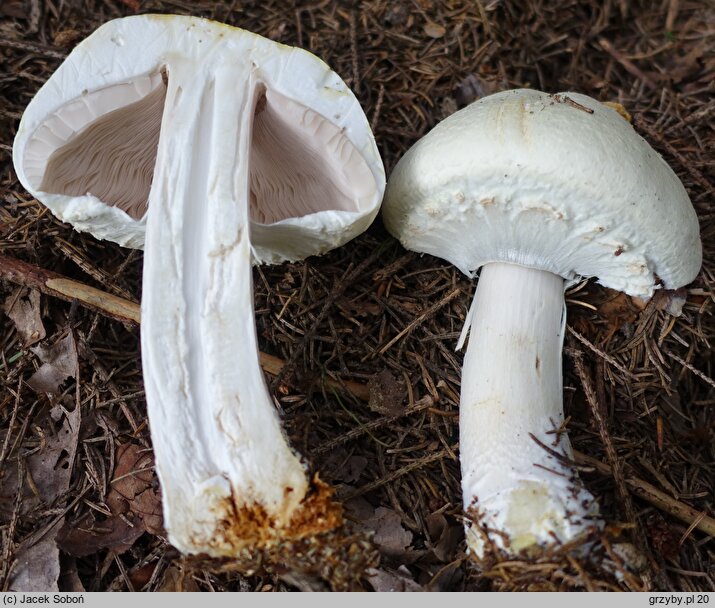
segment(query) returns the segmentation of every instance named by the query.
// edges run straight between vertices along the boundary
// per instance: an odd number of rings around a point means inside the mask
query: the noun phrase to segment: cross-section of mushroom
[[[95,236],[145,250],[142,309],[142,357],[152,437],[164,501],[165,522],[172,543],[185,552],[229,557],[242,549],[321,532],[339,523],[339,511],[320,482],[309,480],[303,462],[288,445],[260,367],[254,322],[251,263],[301,259],[339,246],[366,229],[378,211],[384,185],[384,170],[361,106],[340,78],[316,57],[238,29],[195,18],[147,15],[110,21],[77,47],[31,102],[22,120],[14,148],[14,163],[21,182],[58,217]]]

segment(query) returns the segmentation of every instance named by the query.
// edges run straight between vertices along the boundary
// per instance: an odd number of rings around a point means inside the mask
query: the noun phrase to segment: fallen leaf
[[[157,492],[153,489],[148,489],[134,497],[130,506],[132,512],[140,516],[145,529],[151,534],[156,535],[164,534],[163,523],[163,517],[161,500]]]
[[[420,592],[425,590],[422,586],[415,582],[409,570],[405,566],[401,566],[396,570],[371,568],[366,570],[366,577],[375,592]]]
[[[435,556],[439,561],[444,562],[451,560],[455,554],[457,548],[463,538],[463,531],[462,526],[456,525],[450,525],[446,517],[440,513],[433,513],[424,518],[430,538],[433,552]]]
[[[439,38],[443,37],[446,33],[446,28],[443,26],[430,21],[429,21],[423,26],[424,33],[428,36],[432,38]]]
[[[394,510],[382,507],[378,507],[375,512],[375,516],[372,521],[375,529],[374,541],[385,554],[392,555],[398,555],[404,552],[407,547],[412,543],[412,533],[404,529],[401,524],[401,517]]]
[[[118,554],[126,552],[143,533],[160,534],[164,533],[161,500],[154,471],[154,464],[152,452],[136,444],[128,443],[120,446],[117,450],[115,470],[105,502],[113,515],[99,521],[93,514],[76,523],[63,529],[60,540],[60,547],[66,552],[78,557],[89,555],[107,548]]]
[[[614,333],[624,325],[628,323],[633,323],[637,318],[643,307],[640,302],[629,296],[624,293],[607,290],[614,295],[598,306],[598,313],[607,323],[608,333]]]
[[[458,108],[462,108],[477,100],[496,92],[499,88],[497,79],[488,80],[480,75],[475,73],[471,73],[461,80],[454,90],[454,97]]]
[[[44,363],[32,376],[26,383],[37,392],[58,393],[60,384],[70,377],[76,378],[78,371],[77,347],[71,330],[65,337],[50,347],[42,345],[29,349]]]
[[[147,563],[133,570],[129,574],[129,578],[131,582],[133,589],[137,591],[140,590],[149,583],[158,565],[158,561]]]
[[[146,530],[139,519],[135,522],[130,522],[128,517],[114,516],[98,522],[93,513],[89,514],[77,522],[67,522],[58,535],[57,543],[62,551],[76,557],[81,557],[94,554],[103,549],[111,549],[115,554],[120,554],[130,549],[134,543]]]
[[[181,566],[170,565],[166,570],[157,591],[162,592],[195,592],[199,591],[198,586],[191,576],[187,576],[184,570]]]
[[[64,47],[69,47],[73,45],[78,39],[82,37],[82,33],[74,29],[63,29],[56,33],[53,38],[53,42],[55,46]]]
[[[64,416],[56,422],[49,415],[36,425],[41,435],[41,447],[37,453],[33,454],[26,459],[26,477],[30,478],[35,491],[31,490],[27,483],[23,483],[22,514],[28,513],[40,505],[54,506],[55,501],[66,493],[69,487],[78,441],[81,415],[78,407],[74,411],[63,410]],[[7,467],[4,471],[4,476],[0,485],[0,498],[6,499],[0,502],[0,520],[6,519],[11,513],[1,508],[4,503],[12,503],[20,487],[16,467]]]
[[[681,316],[683,307],[687,300],[687,291],[684,287],[676,290],[660,290],[656,291],[653,297],[653,301],[656,308],[663,311],[672,316],[678,317]]]
[[[79,406],[72,411],[64,410],[64,417],[53,422],[52,416],[48,416],[43,423],[44,431],[39,452],[28,457],[26,462],[27,472],[26,476],[31,479],[34,487],[27,497],[22,500],[22,513],[28,513],[42,504],[48,507],[60,507],[56,502],[68,492],[78,441],[81,415]],[[15,553],[16,557],[11,576],[10,589],[16,591],[57,591],[60,568],[57,537],[65,522],[62,517],[38,539],[31,536],[20,544]],[[3,479],[2,495],[15,495],[21,487],[16,473]],[[61,422],[60,430],[54,432],[54,424]],[[27,493],[29,484],[22,484],[23,490]],[[0,517],[4,514],[0,508]]]
[[[21,543],[16,552],[16,558],[11,572],[8,590],[18,592],[49,592],[58,591],[58,579],[60,574],[59,551],[56,541],[56,536],[63,522],[59,522],[37,542]]]
[[[113,514],[126,513],[131,509],[131,504],[135,497],[152,487],[154,480],[153,468],[154,467],[152,452],[136,444],[127,443],[118,447],[116,455],[116,465],[106,502]]]
[[[5,300],[4,307],[5,314],[14,322],[17,331],[21,336],[25,346],[29,346],[45,338],[46,332],[41,319],[40,308],[40,292],[34,289],[30,290],[23,288],[19,288]]]

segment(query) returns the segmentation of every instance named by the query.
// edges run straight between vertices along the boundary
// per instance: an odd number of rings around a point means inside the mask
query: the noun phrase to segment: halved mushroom
[[[156,465],[163,490],[165,521],[171,542],[184,552],[230,557],[245,547],[261,546],[330,529],[340,521],[339,511],[322,484],[308,480],[303,463],[288,445],[261,371],[254,323],[251,263],[302,259],[338,247],[367,228],[378,211],[384,185],[384,170],[366,119],[355,97],[335,73],[313,55],[229,26],[197,18],[147,15],[109,21],[78,46],[33,99],[23,117],[14,146],[14,164],[22,184],[58,217],[95,236],[145,250],[142,309],[142,361]]]

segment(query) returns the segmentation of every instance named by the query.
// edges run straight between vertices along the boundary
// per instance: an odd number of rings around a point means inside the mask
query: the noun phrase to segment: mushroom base
[[[288,522],[281,522],[267,512],[261,504],[245,505],[239,496],[221,499],[212,508],[212,521],[216,527],[208,533],[206,529],[196,530],[173,531],[173,539],[175,544],[184,546],[187,553],[198,554],[203,553],[213,558],[236,557],[243,551],[252,551],[268,549],[277,545],[317,535],[335,529],[342,525],[342,506],[332,500],[334,490],[319,479],[316,474],[305,498],[293,512]],[[186,535],[185,542],[178,537]]]

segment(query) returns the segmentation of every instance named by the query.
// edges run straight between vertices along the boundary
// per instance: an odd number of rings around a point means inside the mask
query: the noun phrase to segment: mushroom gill
[[[41,191],[72,196],[93,195],[106,204],[118,207],[137,220],[144,216],[153,175],[166,93],[165,81],[156,74],[142,79],[152,82],[148,93],[146,83],[127,97],[125,91],[133,83],[125,83],[86,95],[59,108],[36,130],[24,162],[29,176],[34,175]],[[253,222],[265,225],[326,210],[360,212],[370,205],[376,188],[375,180],[367,164],[343,130],[318,113],[274,91],[262,89],[259,93],[254,118],[250,161],[250,215]],[[107,100],[113,98],[120,87],[129,104],[108,109]]]
[[[139,219],[145,214],[155,163],[166,90],[166,86],[161,84],[144,97],[135,102],[104,114],[95,121],[91,122],[50,155],[40,188],[43,191],[81,197],[89,192],[105,203],[118,207],[135,219]]]

